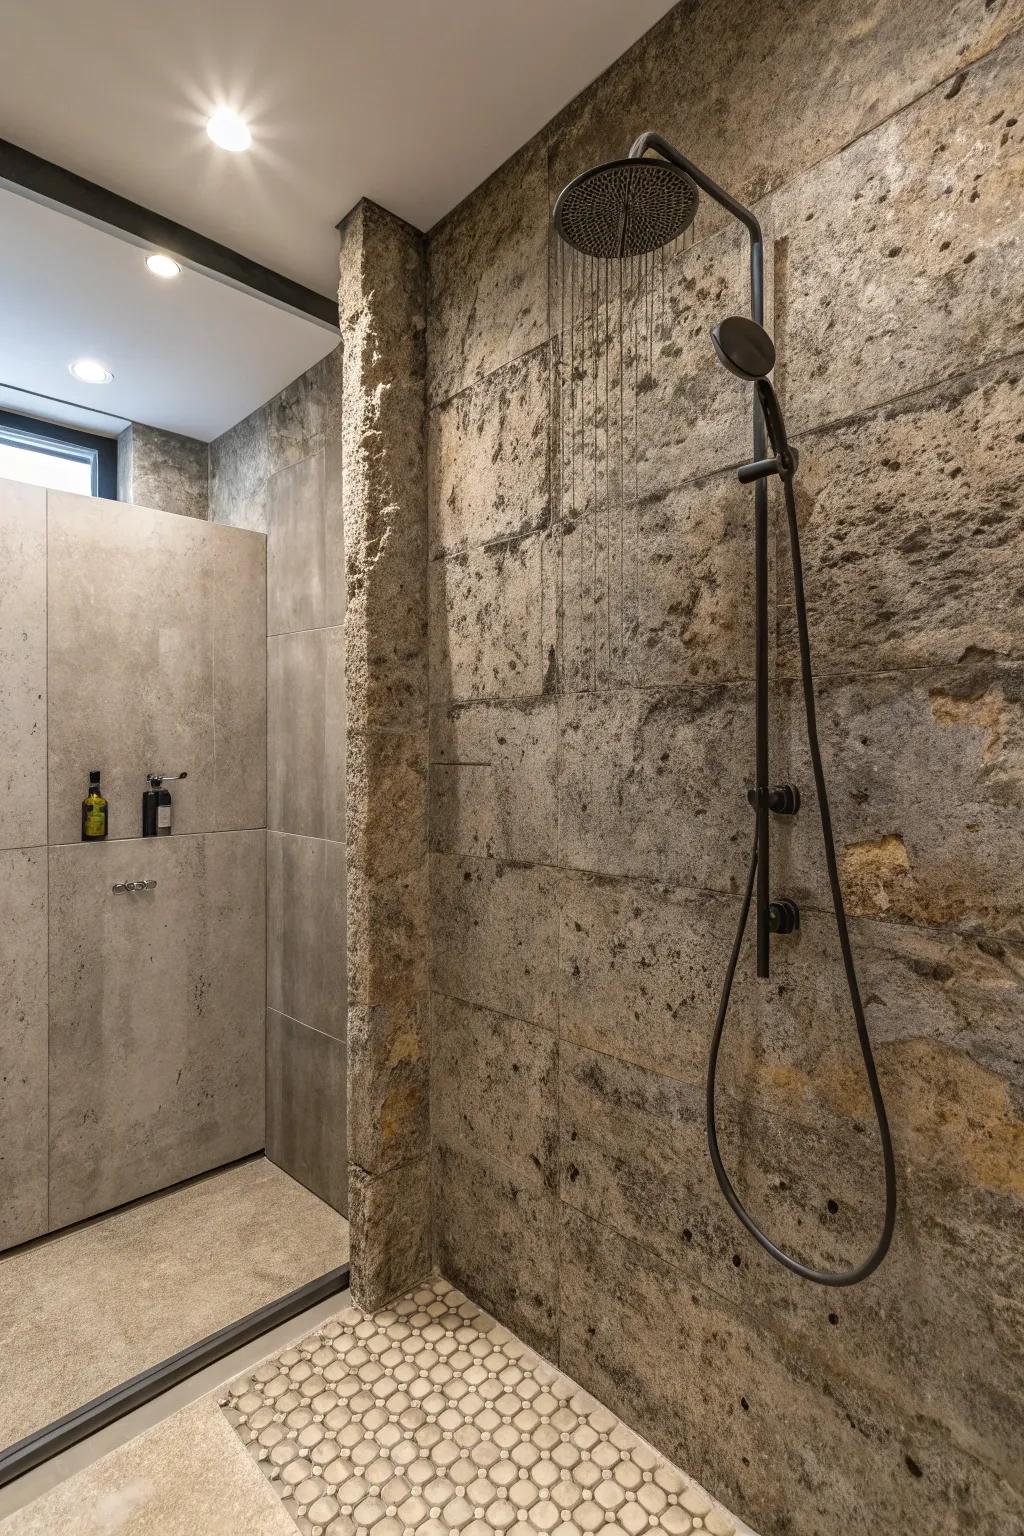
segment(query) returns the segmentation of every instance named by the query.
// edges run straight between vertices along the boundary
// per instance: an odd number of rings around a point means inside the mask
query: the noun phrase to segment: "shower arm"
[[[757,827],[756,974],[759,979],[768,979],[770,938],[774,926],[770,886],[770,775],[768,729],[768,487],[763,477],[755,481],[755,711],[756,715],[755,784],[753,798]],[[750,242],[750,317],[759,325],[764,325],[764,259],[762,231],[758,219],[655,130],[641,134],[630,147],[629,158],[642,158],[649,149],[684,172],[699,188],[736,218],[747,230]],[[765,424],[759,397],[755,390],[752,428],[754,461],[765,459]]]

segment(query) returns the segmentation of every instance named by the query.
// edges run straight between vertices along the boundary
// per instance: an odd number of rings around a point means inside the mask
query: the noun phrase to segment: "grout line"
[[[296,1018],[280,1009],[271,1007],[268,1003],[266,1011],[274,1013],[291,1023],[303,1029],[311,1032],[340,1045],[345,1043],[345,1036],[333,1035],[327,1031]]]

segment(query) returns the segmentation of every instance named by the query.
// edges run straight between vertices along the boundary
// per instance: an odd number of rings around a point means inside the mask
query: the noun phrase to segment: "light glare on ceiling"
[[[146,266],[151,273],[163,279],[171,279],[181,274],[181,268],[179,263],[169,256],[163,253],[152,253],[146,257]]]
[[[92,359],[79,359],[69,365],[69,370],[73,377],[80,382],[91,384],[112,383],[113,373],[99,361]]]
[[[211,140],[220,147],[231,152],[244,151],[250,147],[252,140],[251,132],[243,120],[234,112],[225,106],[216,110],[208,121],[206,130]]]

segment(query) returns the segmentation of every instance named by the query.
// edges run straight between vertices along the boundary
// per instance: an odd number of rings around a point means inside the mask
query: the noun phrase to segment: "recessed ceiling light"
[[[69,371],[79,382],[94,384],[107,383],[113,381],[113,374],[101,363],[92,359],[79,359],[69,365]]]
[[[251,133],[246,123],[235,113],[224,106],[216,110],[207,123],[207,132],[212,141],[220,147],[233,152],[244,151],[250,147],[252,140]]]
[[[179,263],[169,256],[162,253],[154,253],[146,256],[146,266],[151,273],[163,279],[170,279],[180,275],[181,269]]]

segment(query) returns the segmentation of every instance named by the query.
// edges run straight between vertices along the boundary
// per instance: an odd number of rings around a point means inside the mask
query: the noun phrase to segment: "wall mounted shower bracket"
[[[753,459],[738,469],[740,482],[753,484],[755,537],[755,786],[747,795],[754,810],[756,829],[739,916],[711,1041],[706,1082],[706,1118],[710,1158],[723,1195],[746,1230],[777,1261],[797,1276],[827,1286],[846,1287],[862,1281],[878,1267],[888,1250],[895,1222],[896,1182],[893,1149],[854,964],[843,901],[819,738],[793,476],[798,458],[788,442],[780,405],[768,376],[775,364],[775,347],[764,327],[764,267],[762,235],[757,219],[658,133],[646,132],[634,141],[628,158],[584,171],[560,191],[552,220],[564,243],[593,263],[646,261],[650,253],[671,243],[693,224],[700,188],[745,226],[750,244],[750,316],[728,316],[710,330],[720,363],[745,383],[753,384]],[[791,899],[770,900],[769,835],[771,814],[794,815],[800,804],[796,787],[769,783],[768,676],[768,478],[777,475],[783,490],[793,573],[793,599],[809,752],[829,885],[852,1011],[880,1137],[885,1183],[885,1207],[881,1233],[869,1256],[846,1270],[822,1271],[785,1252],[757,1225],[740,1198],[723,1163],[716,1127],[717,1066],[733,984],[756,891],[756,976],[769,977],[769,936],[795,933],[800,925],[799,909]],[[601,268],[595,265],[593,291],[600,296]]]
[[[767,796],[768,810],[777,815],[793,816],[800,810],[800,790],[793,784],[779,784],[762,791],[754,787],[747,791],[747,800],[752,807],[756,808],[762,795]]]
[[[768,493],[764,476],[754,479],[755,582],[755,786],[760,792],[769,789],[769,742],[768,735],[769,677],[768,634],[769,630],[768,531]],[[650,131],[641,134],[630,147],[629,159],[640,159],[650,150],[679,169],[746,228],[749,238],[750,315],[759,327],[764,327],[764,256],[762,231],[757,217],[709,177],[659,133]],[[768,801],[762,793],[757,801],[756,936],[756,976],[764,980],[769,977],[770,916],[770,829]],[[755,392],[752,423],[753,463],[766,460],[766,426],[760,394]]]

